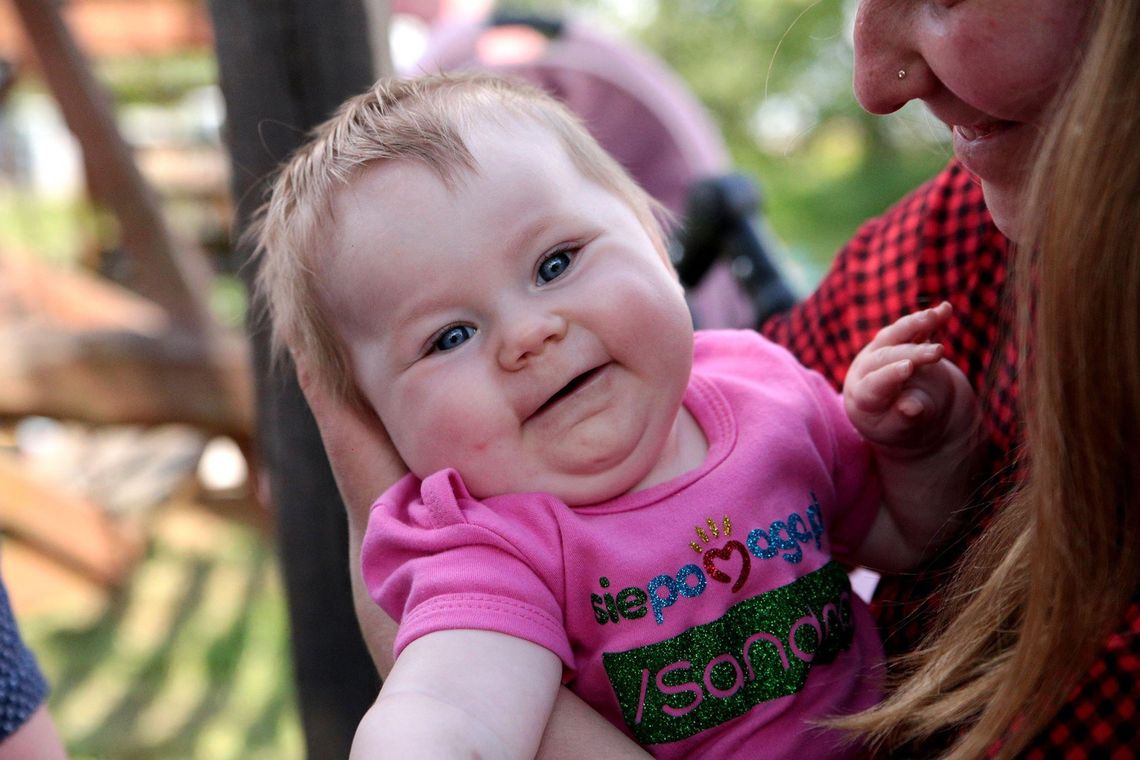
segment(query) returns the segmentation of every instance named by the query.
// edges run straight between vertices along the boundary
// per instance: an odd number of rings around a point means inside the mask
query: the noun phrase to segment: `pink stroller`
[[[482,24],[468,23],[440,26],[415,68],[418,72],[478,68],[514,73],[560,98],[583,119],[592,133],[631,174],[680,221],[670,231],[670,254],[686,288],[696,327],[756,327],[772,314],[788,309],[797,299],[777,266],[773,243],[760,219],[760,193],[753,179],[730,171],[728,154],[718,129],[678,77],[657,60],[627,44],[566,20],[498,13]]]

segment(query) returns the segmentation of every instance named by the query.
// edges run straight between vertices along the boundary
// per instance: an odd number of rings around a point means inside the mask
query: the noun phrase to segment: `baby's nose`
[[[502,367],[510,371],[521,369],[547,349],[549,345],[561,340],[566,334],[567,324],[564,318],[554,312],[538,312],[514,318],[504,331],[504,337],[499,350],[499,361]]]

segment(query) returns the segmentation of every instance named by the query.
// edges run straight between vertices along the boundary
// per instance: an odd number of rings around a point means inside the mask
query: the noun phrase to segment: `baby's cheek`
[[[511,492],[531,489],[520,488],[517,476],[526,469],[525,463],[517,456],[511,456],[493,441],[483,438],[467,442],[462,447],[462,453],[452,452],[454,456],[446,457],[437,468],[449,467],[455,469],[460,475],[469,492],[476,498],[481,498]]]
[[[438,415],[430,405],[424,403],[424,399],[393,393],[381,411],[380,416],[398,453],[411,471],[422,478],[447,466],[454,440],[454,432],[447,416]]]
[[[467,431],[462,424],[455,424],[454,420],[444,417],[431,420],[424,419],[424,428],[418,436],[417,447],[419,457],[435,469],[451,466],[455,467],[472,455],[474,449],[467,437]]]
[[[504,437],[492,420],[472,413],[472,409],[444,409],[437,406],[431,414],[423,416],[422,429],[415,435],[418,458],[434,471],[448,467],[458,469],[468,482],[477,472],[484,478],[489,471],[498,469],[495,462]]]

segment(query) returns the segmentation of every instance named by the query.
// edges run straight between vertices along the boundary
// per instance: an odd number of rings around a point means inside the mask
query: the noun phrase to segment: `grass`
[[[93,615],[57,610],[21,619],[25,639],[37,654],[53,688],[49,705],[73,759],[153,760],[255,758],[301,758],[302,738],[294,703],[284,599],[270,541],[259,529],[187,504],[159,506],[150,523],[146,553],[126,587],[110,595]]]

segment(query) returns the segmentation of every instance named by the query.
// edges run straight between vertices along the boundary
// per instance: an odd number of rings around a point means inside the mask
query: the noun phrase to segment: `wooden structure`
[[[212,47],[212,34],[204,8],[197,0],[65,0],[61,2],[54,3],[80,48],[93,58],[108,56],[164,55],[174,50],[209,51]],[[10,4],[0,1],[0,57],[21,58],[32,47]]]
[[[81,143],[93,196],[117,217],[132,276],[129,284],[145,301],[120,312],[132,315],[127,324],[37,323],[33,329],[9,329],[0,344],[0,415],[42,414],[101,423],[185,422],[243,440],[253,439],[256,407],[258,450],[271,487],[288,597],[299,708],[310,758],[345,758],[359,719],[375,697],[380,683],[359,634],[351,599],[345,518],[316,430],[293,377],[270,375],[265,337],[254,329],[251,352],[244,337],[227,333],[212,321],[205,304],[208,273],[203,260],[169,235],[158,206],[116,128],[109,100],[93,77],[52,0],[13,0],[14,7],[67,122]],[[237,216],[233,239],[237,240],[261,192],[263,179],[312,126],[373,79],[368,17],[359,0],[264,0],[254,3],[219,0],[210,4],[227,110]],[[72,559],[95,575],[120,572],[120,567],[96,554],[82,552]],[[254,307],[250,324],[257,324],[260,312]],[[84,297],[99,301],[90,288]]]
[[[292,374],[271,372],[259,305],[251,307],[251,341],[218,328],[206,309],[204,261],[169,234],[154,196],[142,178],[116,128],[109,100],[93,77],[52,0],[12,0],[68,124],[81,143],[93,196],[117,217],[137,299],[77,284],[94,302],[105,296],[119,303],[130,319],[93,324],[39,323],[34,330],[10,330],[0,343],[0,415],[42,414],[101,423],[185,422],[243,440],[255,439],[274,509],[289,609],[299,707],[309,758],[346,758],[359,718],[375,698],[380,683],[360,635],[351,600],[345,514],[313,421]],[[226,113],[237,214],[232,238],[238,241],[273,169],[300,142],[307,130],[331,114],[339,103],[372,83],[375,64],[369,37],[383,13],[383,0],[210,0]],[[84,554],[76,562],[100,562]]]
[[[222,329],[213,321],[205,304],[210,272],[202,253],[173,238],[166,226],[156,196],[139,173],[130,150],[119,134],[108,97],[99,85],[61,17],[57,4],[48,0],[13,0],[12,7],[50,88],[82,150],[93,196],[119,222],[121,250],[130,264],[129,290],[82,272],[66,272],[8,254],[0,262],[0,417],[15,418],[38,415],[97,424],[151,424],[179,422],[248,442],[253,435],[252,399],[247,345],[241,335]],[[122,537],[98,506],[76,494],[37,483],[12,459],[0,461],[0,515],[4,528],[86,577],[104,585],[116,585],[125,579],[138,548],[137,537]],[[78,540],[73,532],[82,525],[93,526]]]
[[[53,2],[46,0],[12,0],[47,81],[69,127],[81,145],[92,196],[115,216],[120,230],[120,246],[130,266],[129,287],[154,305],[159,316],[136,324],[101,324],[91,320],[62,324],[55,313],[41,309],[43,318],[30,334],[19,320],[8,320],[0,371],[0,413],[10,415],[37,413],[96,422],[144,423],[180,421],[247,439],[252,428],[247,359],[239,336],[225,333],[212,319],[206,306],[210,269],[202,254],[172,236],[163,218],[158,199],[140,174],[128,147],[119,132],[108,96],[95,79]],[[95,286],[77,294],[74,284],[61,278],[58,282],[75,301],[95,297]],[[35,277],[12,278],[31,288],[42,287]],[[122,303],[127,297],[117,299],[108,292],[103,303]]]

